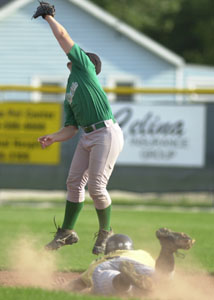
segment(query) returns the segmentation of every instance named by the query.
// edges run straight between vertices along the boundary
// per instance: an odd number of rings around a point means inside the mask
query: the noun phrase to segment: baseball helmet
[[[133,250],[133,243],[132,239],[128,236],[123,234],[115,234],[111,236],[107,239],[105,250],[105,254],[107,254],[114,251],[119,250]]]

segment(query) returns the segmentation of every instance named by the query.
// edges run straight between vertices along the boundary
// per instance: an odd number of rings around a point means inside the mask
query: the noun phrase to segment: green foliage
[[[172,15],[178,12],[180,8],[180,3],[182,0],[173,1],[169,0],[164,0],[160,1],[154,0],[140,0],[142,1],[134,0],[130,1],[126,0],[120,0],[116,1],[110,0],[93,0],[93,2],[100,6],[107,11],[122,20],[139,30],[143,30],[155,28],[160,25],[160,21],[162,21],[162,14],[168,15]],[[168,19],[161,23],[161,27],[163,31],[167,30],[169,31],[173,25],[171,20]]]
[[[214,58],[213,53],[214,43],[213,39],[214,23],[213,16],[214,2],[211,0],[142,0],[134,0],[130,1],[126,0],[120,0],[116,1],[112,0],[91,0],[95,3],[107,11],[136,29],[149,36],[155,40],[181,56],[188,62],[206,64],[214,64]]]
[[[214,64],[213,50],[214,44],[212,37],[214,28],[213,14],[212,12],[214,8],[214,2],[210,0],[190,0],[188,1],[183,1],[182,8],[175,18],[175,27],[173,31],[170,35],[168,40],[171,41],[169,45],[173,48],[172,38],[175,42],[175,46],[181,54],[185,57],[187,61],[200,63],[207,64]],[[177,41],[172,37],[177,36]]]

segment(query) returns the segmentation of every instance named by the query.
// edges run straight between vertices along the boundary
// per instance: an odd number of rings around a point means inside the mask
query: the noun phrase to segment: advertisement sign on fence
[[[203,167],[205,163],[206,109],[205,105],[177,106],[145,106],[141,104],[126,103],[114,103],[112,106],[115,117],[120,124],[124,133],[125,141],[124,148],[117,161],[117,165],[161,166],[164,167]],[[0,163],[52,164],[58,164],[60,161],[60,144],[57,143],[46,149],[42,150],[37,140],[39,136],[58,131],[61,126],[61,115],[62,103],[31,103],[5,102],[0,104]]]
[[[28,103],[6,102],[4,103],[0,103],[0,163],[10,163],[14,164],[16,163],[20,164],[24,163],[33,164],[58,164],[60,160],[60,148],[58,142],[45,150],[42,150],[40,145],[37,141],[38,137],[50,133],[58,131],[61,126],[61,104],[55,103]]]
[[[205,135],[206,109],[204,105],[180,106],[144,106],[136,104],[124,104],[113,104],[113,111],[116,118],[123,130],[125,139],[125,145],[123,150],[119,157],[117,163],[121,165],[163,166],[192,167],[203,167],[205,163]]]

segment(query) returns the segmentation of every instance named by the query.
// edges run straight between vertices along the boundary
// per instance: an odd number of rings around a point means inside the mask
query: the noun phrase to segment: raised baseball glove
[[[49,15],[53,17],[55,16],[55,9],[54,5],[52,5],[47,2],[42,2],[44,1],[40,2],[39,0],[40,5],[38,6],[36,11],[33,15],[32,18],[37,18],[41,16],[42,16],[44,19],[46,15]]]

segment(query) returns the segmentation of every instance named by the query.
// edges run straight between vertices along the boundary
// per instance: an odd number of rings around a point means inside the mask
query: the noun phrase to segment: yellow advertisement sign
[[[60,144],[56,143],[43,150],[37,140],[38,137],[58,131],[61,126],[61,104],[57,103],[36,103],[4,102],[0,104],[0,163],[23,164],[58,164],[60,161]]]

